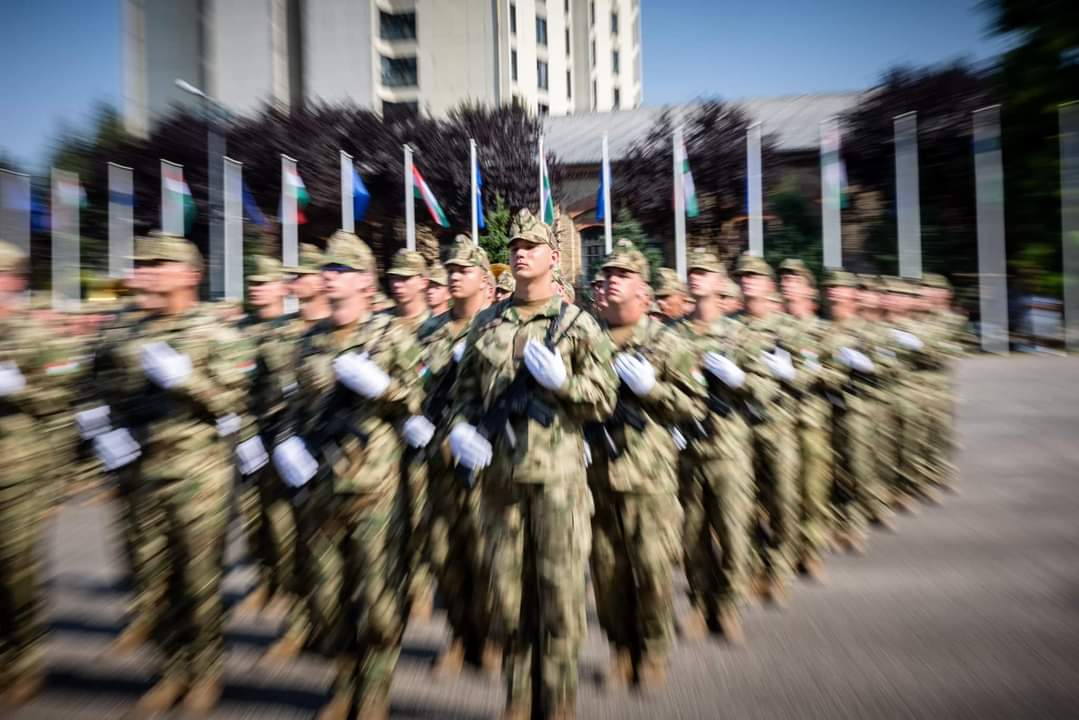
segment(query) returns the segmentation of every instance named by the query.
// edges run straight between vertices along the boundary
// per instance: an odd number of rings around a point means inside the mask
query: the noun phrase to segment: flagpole
[[[612,211],[610,197],[611,176],[608,143],[608,134],[604,131],[602,141],[602,151],[603,195],[605,242],[605,252],[609,255],[612,251],[613,246],[612,233]]]
[[[683,134],[683,127],[679,126],[674,129],[673,140],[673,161],[675,232],[676,271],[680,278],[685,280],[687,275],[685,224],[685,201],[683,181],[682,177],[684,160],[682,156]]]
[[[749,253],[759,257],[764,255],[763,238],[762,169],[761,146],[762,127],[760,122],[755,122],[747,128],[747,204],[749,227]]]
[[[290,174],[297,174],[296,160],[281,153],[281,217],[282,263],[287,266],[293,266],[298,265],[297,191],[292,183]],[[287,312],[294,312],[298,307],[298,301],[294,296],[290,296],[285,299],[285,307]]]
[[[411,148],[406,144],[404,148],[404,180],[406,223],[406,247],[410,250],[415,250],[416,241],[415,226],[413,174],[413,161]]]
[[[243,164],[226,156],[223,159],[223,262],[224,296],[227,301],[242,302],[244,281],[243,272]]]
[[[821,160],[822,212],[822,246],[824,267],[830,269],[839,269],[843,268],[842,255],[841,226],[841,196],[839,123],[837,118],[831,117],[822,121],[820,126],[821,144],[820,148]]]
[[[478,192],[477,163],[477,147],[474,139],[470,139],[470,163],[471,201],[471,229],[473,242],[478,243],[478,226],[479,222],[478,213],[478,204],[477,200]]]
[[[341,228],[349,232],[355,232],[353,197],[354,193],[353,180],[353,157],[345,151],[339,150],[340,168],[341,194]]]
[[[131,199],[133,195],[132,168],[109,162],[107,166],[109,195],[108,212],[109,258],[109,277],[114,279],[125,278],[132,268],[133,242],[133,204]],[[120,198],[125,198],[121,203]]]
[[[52,257],[51,268],[52,290],[51,307],[56,312],[72,312],[78,310],[80,293],[79,277],[80,267],[80,240],[79,231],[81,195],[81,188],[77,174],[53,168],[51,174],[51,209]]]
[[[543,136],[540,134],[538,142],[538,178],[539,200],[539,217],[542,222],[546,214],[545,213],[544,179],[543,146]]]

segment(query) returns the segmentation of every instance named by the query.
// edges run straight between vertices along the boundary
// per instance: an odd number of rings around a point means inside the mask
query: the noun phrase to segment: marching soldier
[[[473,473],[480,472],[482,530],[486,536],[485,559],[494,640],[506,647],[505,674],[507,689],[506,718],[573,717],[578,679],[577,660],[586,629],[585,604],[585,573],[591,541],[592,502],[585,478],[583,424],[604,419],[614,410],[617,379],[611,364],[611,349],[594,318],[559,298],[551,275],[559,260],[558,243],[550,229],[524,209],[516,218],[511,230],[510,255],[517,286],[513,297],[482,312],[473,322],[459,370],[449,445],[467,483],[475,480]]]
[[[495,301],[500,303],[513,295],[516,285],[512,272],[504,270],[497,279]]]
[[[448,275],[446,270],[440,263],[436,262],[430,266],[426,294],[426,300],[432,316],[437,316],[446,312],[449,308],[450,292],[448,286]]]
[[[657,272],[654,294],[661,313],[671,322],[679,320],[687,314],[687,292],[685,283],[680,279],[675,271],[669,268],[660,268]]]
[[[292,278],[289,284],[289,292],[298,299],[298,318],[307,329],[327,318],[330,313],[329,299],[325,295],[321,270],[322,264],[322,253],[316,244],[301,243],[299,250],[299,265],[283,267],[282,271]]]
[[[426,260],[418,251],[402,249],[395,253],[390,268],[387,273],[391,291],[396,304],[393,310],[396,324],[409,334],[414,335],[419,327],[431,317],[425,295],[428,284]]]
[[[941,368],[927,377],[932,381],[933,403],[930,421],[931,453],[930,461],[934,468],[934,476],[941,489],[954,492],[957,479],[957,470],[952,458],[955,448],[955,376],[954,359],[963,354],[963,345],[966,338],[966,317],[955,311],[952,304],[953,296],[951,285],[943,275],[929,273],[924,276],[921,291],[928,306],[926,313],[943,354],[944,361]]]

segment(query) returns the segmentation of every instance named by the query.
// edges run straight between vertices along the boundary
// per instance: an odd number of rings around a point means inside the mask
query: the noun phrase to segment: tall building
[[[542,114],[562,115],[580,111],[636,108],[641,102],[639,0],[125,0],[125,115],[130,130],[141,134],[174,104],[196,104],[201,101],[174,85],[178,77],[201,89],[234,112],[246,115],[268,104],[287,110],[309,102],[350,102],[382,113],[421,112],[438,116],[464,101],[492,104],[518,102]]]

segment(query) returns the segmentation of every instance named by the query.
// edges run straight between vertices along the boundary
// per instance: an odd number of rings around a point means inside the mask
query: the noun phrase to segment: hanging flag
[[[479,229],[485,229],[486,227],[482,195],[483,181],[479,163],[477,158],[475,165],[476,189],[475,199],[477,224]]]
[[[413,188],[414,196],[423,200],[431,217],[436,223],[445,228],[450,226],[447,218],[443,210],[417,168],[413,165],[412,171],[413,179]]]
[[[839,162],[839,181],[840,203],[840,209],[847,209],[848,203],[848,187],[847,174],[844,160],[840,157]]]
[[[31,232],[49,232],[51,228],[51,222],[50,211],[43,202],[33,195],[31,195],[31,205],[30,209],[31,219]]]
[[[599,222],[604,221],[606,212],[604,200],[605,193],[604,190],[604,178],[605,174],[603,166],[601,165],[599,173],[599,182],[597,190],[596,203],[596,221]]]
[[[57,184],[58,198],[66,205],[70,207],[77,207],[81,209],[85,209],[87,205],[86,193],[85,190],[78,181],[76,176],[68,176],[66,174],[57,179]]]
[[[269,223],[259,208],[245,181],[242,181],[242,203],[244,214],[252,223],[264,228],[268,227]]]
[[[539,159],[541,171],[541,205],[540,209],[542,222],[549,225],[554,224],[554,207],[547,162],[541,146],[540,158]]]
[[[170,165],[163,165],[165,191],[171,193],[173,202],[178,204],[182,208],[183,216],[183,234],[185,235],[189,233],[196,214],[196,207],[189,188],[183,177],[182,168]]]
[[[307,220],[304,210],[309,202],[309,197],[304,183],[298,172],[292,171],[286,172],[286,179],[295,195],[296,201],[296,218],[297,224],[305,224]]]
[[[699,210],[695,187],[689,164],[687,151],[683,140],[681,148],[682,168],[682,180],[683,194],[685,206],[685,213],[687,217],[693,218],[698,216]]]
[[[368,208],[370,199],[370,195],[360,175],[353,166],[352,170],[353,176],[353,195],[354,223],[362,222]]]

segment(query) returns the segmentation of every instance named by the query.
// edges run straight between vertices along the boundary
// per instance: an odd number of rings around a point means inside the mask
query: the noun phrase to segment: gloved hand
[[[773,376],[785,382],[791,382],[795,376],[795,372],[789,352],[779,346],[772,352],[762,352],[762,358],[765,364]]]
[[[259,470],[267,464],[268,458],[265,448],[259,436],[256,435],[236,445],[235,454],[241,474],[247,476]]]
[[[377,364],[370,360],[367,353],[347,352],[334,359],[333,368],[337,378],[347,387],[358,395],[368,399],[375,399],[381,396],[386,391],[390,384],[390,378]]]
[[[294,488],[299,488],[305,485],[314,477],[318,470],[318,463],[308,450],[302,439],[296,436],[291,436],[275,447],[272,456],[273,463],[278,473],[287,485]]]
[[[913,351],[920,351],[924,346],[923,341],[917,336],[908,332],[893,328],[892,332],[895,339],[898,344],[905,349]]]
[[[841,347],[835,354],[835,359],[842,364],[854,370],[865,373],[871,373],[875,372],[875,366],[871,359],[861,352],[857,350],[847,347]]]
[[[646,397],[656,385],[655,369],[643,356],[626,353],[619,353],[614,360],[614,368],[620,379],[629,387],[631,391],[639,397]]]
[[[480,434],[475,427],[467,423],[462,422],[455,426],[449,435],[450,451],[458,463],[471,470],[479,470],[488,466],[493,458],[493,451],[490,442]]]
[[[549,390],[555,391],[559,389],[566,383],[567,377],[566,369],[557,350],[549,350],[542,344],[534,340],[529,340],[526,344],[524,350],[524,360],[526,367],[540,385]]]
[[[217,418],[216,428],[219,437],[229,437],[239,431],[241,424],[241,419],[236,415],[231,413]]]
[[[688,445],[685,437],[678,427],[674,426],[670,427],[670,432],[675,444],[679,451],[684,451]]]
[[[732,389],[736,389],[742,386],[745,380],[745,372],[731,360],[715,352],[707,352],[704,356],[703,361],[704,369]]]
[[[11,395],[24,389],[26,383],[24,377],[14,361],[0,363],[0,397]]]
[[[107,404],[75,413],[75,422],[81,438],[85,440],[92,440],[111,428],[110,419],[110,408]]]
[[[141,362],[144,372],[150,381],[161,388],[170,389],[184,383],[192,372],[192,363],[188,356],[175,350],[165,342],[155,342],[143,346],[141,354]]]
[[[132,462],[141,455],[140,447],[126,428],[119,428],[102,433],[94,439],[93,446],[95,454],[101,461],[107,471],[114,471]]]
[[[584,453],[583,451],[584,457],[585,467],[588,468],[592,463],[592,455],[590,447],[587,441],[583,445]]]
[[[454,363],[460,363],[465,351],[466,344],[466,340],[461,340],[453,346],[452,354]]]
[[[423,415],[416,415],[410,417],[404,424],[402,430],[402,435],[407,444],[414,448],[421,448],[426,446],[432,438],[436,427]]]

